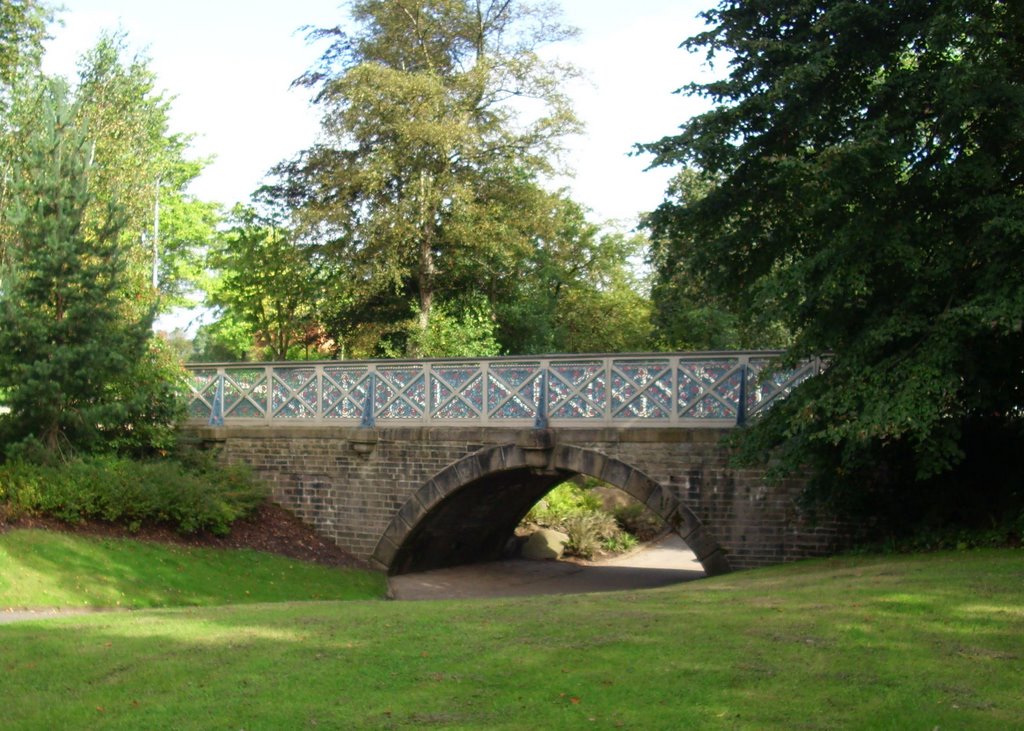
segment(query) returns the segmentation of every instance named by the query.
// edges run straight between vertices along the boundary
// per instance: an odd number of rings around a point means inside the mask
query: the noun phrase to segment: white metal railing
[[[349,361],[207,364],[189,364],[191,390],[189,412],[191,422],[208,424],[341,425],[370,427],[378,425],[445,425],[566,427],[635,426],[719,427],[740,424],[786,396],[798,383],[820,371],[820,361],[811,361],[791,371],[768,371],[768,365],[777,352],[707,352],[664,354],[530,356],[477,359]]]

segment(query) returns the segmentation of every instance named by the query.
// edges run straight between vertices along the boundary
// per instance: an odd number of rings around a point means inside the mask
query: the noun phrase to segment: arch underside
[[[373,553],[373,561],[393,575],[500,559],[517,525],[530,508],[556,485],[578,474],[596,477],[620,489],[645,504],[687,543],[709,576],[731,570],[724,553],[691,510],[677,500],[669,490],[630,465],[593,450],[560,443],[547,449],[512,445],[483,449],[452,464],[421,487],[394,517]]]

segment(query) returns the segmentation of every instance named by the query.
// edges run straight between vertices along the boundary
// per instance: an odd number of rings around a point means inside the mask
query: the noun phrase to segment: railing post
[[[360,424],[361,428],[375,428],[375,418],[374,414],[375,400],[376,373],[370,372],[368,379],[368,384],[363,413]]]
[[[736,425],[740,427],[744,426],[747,418],[746,411],[746,405],[747,399],[746,395],[747,377],[747,363],[741,363],[740,368],[741,379],[739,389],[737,411]]]
[[[534,429],[544,429],[548,428],[547,407],[547,368],[542,365],[540,375],[540,382],[539,395],[537,401]]]
[[[264,369],[264,377],[267,389],[265,405],[265,420],[268,426],[272,423],[274,414],[273,412],[274,378],[274,366],[267,365]]]
[[[224,427],[224,421],[223,405],[224,395],[224,373],[218,373],[218,379],[213,401],[211,405],[211,413],[208,424],[212,427]]]

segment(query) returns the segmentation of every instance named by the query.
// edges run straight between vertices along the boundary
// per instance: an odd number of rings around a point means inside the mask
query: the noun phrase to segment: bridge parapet
[[[378,426],[465,426],[591,428],[603,426],[632,427],[722,428],[740,424],[786,396],[798,383],[820,371],[820,362],[813,361],[791,370],[769,370],[776,351],[608,355],[570,355],[461,359],[189,364],[191,390],[189,412],[192,424]]]

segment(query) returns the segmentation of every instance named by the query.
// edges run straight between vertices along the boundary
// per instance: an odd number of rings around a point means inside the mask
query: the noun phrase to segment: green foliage
[[[143,457],[166,453],[177,446],[178,430],[187,413],[188,377],[176,352],[165,341],[152,336],[140,358],[129,366],[128,370],[110,383],[107,390],[107,398],[120,405],[119,421],[105,423],[101,429],[108,448],[120,454]]]
[[[601,548],[604,552],[611,553],[622,553],[630,550],[639,545],[639,539],[634,535],[622,529],[620,524],[619,530],[615,531],[613,535],[605,537],[601,542]]]
[[[507,273],[491,290],[499,328],[499,339],[505,351],[514,353],[634,352],[646,350],[651,346],[650,310],[646,283],[633,270],[648,242],[643,236],[626,234],[609,225],[603,228],[588,221],[583,207],[561,194],[547,196],[547,211],[542,220],[524,222],[533,232],[533,246],[519,257],[502,264]]]
[[[0,111],[4,110],[7,92],[27,76],[37,72],[43,53],[43,45],[47,37],[47,27],[52,21],[53,8],[49,4],[30,0],[4,0],[0,5]]]
[[[484,298],[475,298],[460,307],[441,303],[435,305],[426,330],[422,330],[414,324],[409,335],[409,349],[426,357],[482,357],[499,355],[500,347],[495,337],[495,318]]]
[[[123,312],[122,296],[127,280],[127,256],[120,239],[125,219],[112,200],[105,208],[104,217],[86,230],[86,213],[94,201],[89,191],[91,142],[75,124],[76,108],[68,103],[66,87],[56,82],[38,90],[39,127],[15,165],[8,251],[8,268],[0,298],[0,386],[6,388],[9,411],[0,422],[0,430],[8,445],[28,440],[38,442],[51,453],[68,448],[90,448],[99,441],[104,424],[121,423],[126,410],[111,391],[111,385],[132,369],[144,352],[152,315],[127,320]]]
[[[310,37],[332,42],[319,63],[296,82],[316,90],[315,101],[323,109],[323,141],[277,169],[280,179],[274,193],[293,207],[304,234],[323,242],[325,255],[337,268],[344,300],[332,325],[332,336],[348,352],[362,348],[368,322],[377,342],[390,340],[415,356],[430,342],[429,325],[439,302],[454,308],[464,296],[482,294],[494,305],[498,300],[492,290],[532,248],[537,229],[550,205],[537,180],[553,171],[553,158],[564,136],[580,128],[561,86],[577,72],[538,53],[541,46],[573,36],[549,8],[520,2],[486,3],[444,0],[412,3],[359,0],[349,6],[357,30],[349,35],[338,27],[314,31]],[[417,302],[415,325],[421,334],[415,338],[390,337],[405,330],[407,302]],[[509,101],[516,97],[531,99],[530,115]]]
[[[562,526],[569,537],[565,547],[566,552],[589,560],[605,546],[617,546],[624,542],[618,540],[621,532],[613,516],[600,510],[581,510],[566,517]]]
[[[251,207],[238,206],[233,212],[233,227],[223,235],[209,254],[209,266],[219,274],[210,288],[207,303],[221,309],[228,318],[226,325],[211,333],[224,349],[237,352],[236,325],[253,338],[270,360],[285,360],[294,346],[315,344],[318,337],[317,314],[329,281],[324,268],[319,261],[316,249],[298,240],[281,215],[274,212],[262,213]]]
[[[655,240],[669,242],[683,252],[687,269],[721,301],[736,299],[793,335],[785,362],[829,353],[828,373],[806,383],[744,435],[743,448],[747,459],[770,457],[784,469],[813,468],[816,480],[812,496],[820,507],[856,506],[891,527],[932,519],[934,502],[943,505],[945,521],[1020,501],[1020,473],[1003,467],[992,485],[981,486],[964,467],[1006,458],[991,446],[1021,438],[1024,388],[1024,341],[1021,337],[1024,283],[1024,133],[1019,121],[1024,114],[1022,4],[983,0],[903,1],[880,5],[849,0],[746,2],[727,0],[705,15],[713,27],[685,44],[727,59],[730,74],[718,81],[686,87],[718,105],[687,123],[680,134],[644,146],[660,164],[693,167],[710,185],[702,196],[670,197],[649,219]]]
[[[649,541],[665,531],[665,525],[662,520],[642,504],[637,502],[615,508],[614,517],[622,531],[637,538],[641,541]]]
[[[193,342],[195,354],[192,359],[198,362],[224,362],[254,360],[259,356],[259,349],[255,346],[253,336],[248,326],[235,318],[231,311],[223,313],[215,322],[202,325],[198,330]]]
[[[565,520],[574,514],[599,510],[601,506],[599,498],[590,490],[573,482],[563,482],[556,486],[534,505],[522,521],[553,527],[558,527],[564,525]]]
[[[623,532],[615,516],[604,511],[600,498],[589,488],[593,485],[582,486],[573,482],[564,482],[554,488],[531,508],[522,522],[542,525],[563,531],[570,537],[565,547],[567,553],[588,559],[603,550],[609,552],[621,552],[636,545],[636,538]]]
[[[191,136],[170,132],[171,99],[157,87],[157,78],[144,54],[132,54],[124,32],[103,33],[94,46],[81,57],[75,94],[77,124],[88,131],[92,164],[89,187],[94,202],[88,209],[85,224],[88,229],[112,200],[121,208],[124,224],[120,234],[126,253],[130,278],[124,294],[144,309],[154,305],[153,278],[154,257],[158,258],[155,306],[165,310],[184,302],[182,296],[204,277],[201,252],[212,241],[219,218],[218,205],[199,201],[185,191],[202,170],[206,162],[186,158]],[[159,233],[156,219],[159,207]]]
[[[653,307],[652,319],[661,347],[674,350],[781,349],[791,340],[782,323],[773,319],[776,315],[763,309],[756,303],[753,290],[724,293],[712,286],[694,261],[700,257],[703,241],[681,227],[666,229],[663,220],[659,221],[646,256],[653,273],[651,296]],[[716,182],[692,169],[683,169],[670,182],[666,195],[668,204],[682,208],[696,204],[715,188]],[[652,225],[649,217],[645,222]]]
[[[266,489],[243,467],[218,467],[208,464],[191,470],[176,460],[139,461],[113,457],[92,457],[55,465],[42,465],[12,460],[0,466],[0,497],[11,515],[42,513],[74,524],[87,519],[120,523],[135,531],[144,524],[170,525],[182,533],[209,532],[220,535],[228,533],[232,523],[255,508],[266,499]]]

